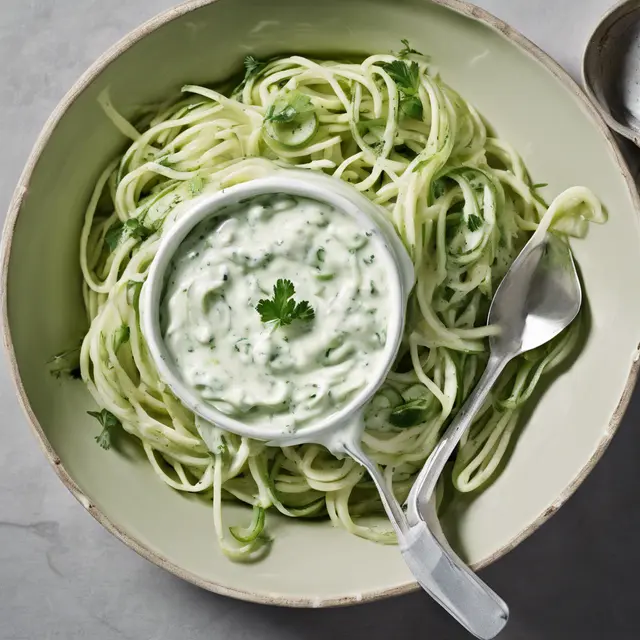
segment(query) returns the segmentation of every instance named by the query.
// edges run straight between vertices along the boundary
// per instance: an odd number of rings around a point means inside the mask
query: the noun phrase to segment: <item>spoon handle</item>
[[[439,542],[422,519],[411,527],[401,507],[377,466],[365,453],[356,440],[344,440],[339,448],[365,467],[375,483],[388,516],[395,529],[403,558],[421,587],[471,633],[482,640],[490,640],[500,632],[508,620],[508,608],[501,598],[464,565],[446,544]]]
[[[419,514],[425,512],[435,490],[437,482],[447,462],[453,453],[463,435],[469,428],[478,412],[482,407],[499,376],[508,362],[512,359],[511,355],[497,355],[491,354],[486,368],[478,383],[430,455],[410,491],[407,501],[409,521],[413,524],[422,519]]]
[[[451,615],[474,636],[483,640],[490,640],[498,635],[507,624],[509,613],[506,603],[450,550],[447,545],[441,543],[422,519],[416,524],[411,526],[407,534],[400,538],[401,551],[406,563],[421,586]]]

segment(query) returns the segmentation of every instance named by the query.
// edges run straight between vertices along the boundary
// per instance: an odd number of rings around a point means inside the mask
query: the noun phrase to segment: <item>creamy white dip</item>
[[[363,228],[355,219],[325,203],[301,197],[275,194],[252,198],[198,224],[179,247],[169,268],[161,308],[161,326],[166,346],[184,382],[204,400],[222,412],[244,422],[274,425],[290,431],[339,410],[373,378],[385,345],[389,313],[388,278],[379,248],[381,240],[377,231]],[[276,281],[289,280],[295,288],[294,303],[307,301],[315,316],[311,319],[295,319],[285,326],[265,321],[257,309],[261,300],[273,300]]]

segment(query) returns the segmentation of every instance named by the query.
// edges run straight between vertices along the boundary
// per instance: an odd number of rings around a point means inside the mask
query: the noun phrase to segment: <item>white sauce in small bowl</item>
[[[179,246],[168,269],[160,309],[160,323],[165,345],[183,382],[201,399],[223,413],[249,424],[268,424],[289,432],[340,410],[375,377],[386,342],[390,308],[389,284],[382,254],[380,233],[374,228],[363,228],[354,218],[328,204],[300,196],[275,194],[252,197],[197,225]],[[295,320],[283,327],[264,321],[256,308],[261,300],[274,298],[274,286],[279,279],[289,280],[295,288],[294,303],[307,301],[316,315],[312,320]]]

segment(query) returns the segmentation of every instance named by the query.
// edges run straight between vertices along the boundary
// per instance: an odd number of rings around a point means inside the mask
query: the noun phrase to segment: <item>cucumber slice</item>
[[[377,396],[381,396],[385,398],[388,402],[387,406],[392,408],[397,406],[401,404],[403,400],[402,396],[394,389],[388,386],[385,386],[379,390]]]
[[[395,407],[403,403],[402,396],[393,389],[386,387],[379,391],[372,399],[369,406],[372,411],[382,411],[387,410],[389,411]]]
[[[370,402],[369,407],[371,411],[390,411],[395,407],[396,407],[404,402],[401,395],[393,389],[388,387],[384,387],[376,393]]]
[[[427,420],[430,414],[434,399],[433,395],[423,384],[414,384],[402,392],[402,396],[404,403],[398,406],[391,412],[389,420],[396,427],[404,428],[417,425]]]
[[[418,399],[408,402],[393,409],[390,415],[389,420],[392,425],[399,428],[406,428],[418,425],[425,421],[429,415],[429,411],[423,400]]]
[[[319,122],[315,112],[311,111],[302,114],[290,122],[282,122],[266,121],[265,126],[266,132],[269,137],[276,142],[290,148],[301,147],[308,143],[314,136],[318,130]]]

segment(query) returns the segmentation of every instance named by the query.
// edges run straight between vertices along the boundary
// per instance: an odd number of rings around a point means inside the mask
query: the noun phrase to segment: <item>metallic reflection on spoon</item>
[[[630,0],[616,5],[603,18],[595,30],[588,43],[583,57],[583,79],[587,93],[611,128],[640,146],[640,0]]]

